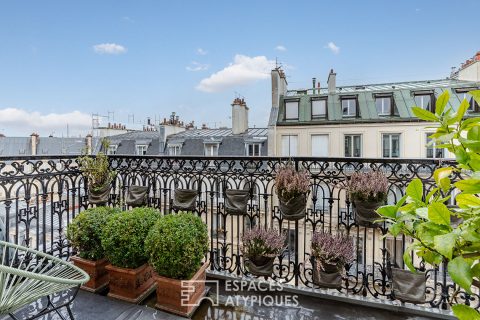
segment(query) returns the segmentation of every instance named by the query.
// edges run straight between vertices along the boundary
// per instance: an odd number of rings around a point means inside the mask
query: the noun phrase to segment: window
[[[345,134],[344,139],[345,157],[361,157],[362,145],[361,147],[362,142],[361,135],[346,135]]]
[[[147,151],[147,145],[137,145],[136,148],[136,154],[139,155],[145,155]]]
[[[391,266],[394,267],[402,267],[403,265],[403,254],[404,250],[403,243],[402,239],[396,239],[388,237],[386,238],[387,260],[388,258],[393,265]]]
[[[478,104],[468,92],[460,91],[459,93],[457,90],[457,93],[460,99],[460,101],[463,101],[465,99],[468,101],[470,106],[469,107],[467,110],[470,112],[480,112],[480,107]]]
[[[322,118],[326,117],[327,111],[327,100],[325,99],[319,99],[313,100],[312,98],[311,105],[311,110],[312,118]]]
[[[383,134],[382,137],[382,141],[383,157],[386,158],[396,158],[400,157],[400,134]]]
[[[352,117],[357,115],[357,102],[356,98],[342,98],[341,101],[342,109],[342,113],[344,117]]]
[[[246,148],[247,150],[247,155],[250,156],[260,156],[261,154],[261,144],[259,143],[250,143],[252,144],[247,144]]]
[[[394,113],[392,107],[393,109],[393,100],[392,96],[379,96],[375,98],[376,108],[379,116],[380,115],[393,115]]]
[[[218,156],[218,144],[205,144],[204,148],[205,156]]]
[[[287,157],[292,157],[297,155],[297,143],[298,137],[295,135],[284,135],[286,136],[282,136],[282,156]]]
[[[328,157],[329,155],[329,136],[327,135],[312,135],[311,138],[311,155],[314,157]]]
[[[282,229],[282,233],[286,236],[284,244],[286,249],[285,253],[289,259],[294,259],[296,249],[295,244],[295,230],[291,229]]]
[[[426,133],[426,157],[429,158],[444,158],[444,150],[446,149],[440,148],[436,148],[436,143],[430,138],[428,137],[433,133]]]
[[[416,106],[426,110],[432,111],[432,94],[415,94],[414,96],[415,104]]]
[[[356,260],[359,265],[364,265],[364,261],[365,257],[364,253],[365,253],[364,241],[364,237],[361,235],[356,236],[358,237],[354,237],[354,243],[356,250]]]
[[[107,151],[107,155],[115,155],[117,151],[118,145],[109,145]]]
[[[286,101],[285,104],[285,119],[288,120],[296,120],[299,118],[298,115],[298,111],[299,101]]]
[[[182,154],[181,153],[181,145],[177,144],[173,145],[168,145],[168,155],[173,156]]]

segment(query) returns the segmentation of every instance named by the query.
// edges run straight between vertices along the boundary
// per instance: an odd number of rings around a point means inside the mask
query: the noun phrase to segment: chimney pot
[[[329,75],[327,80],[328,88],[328,93],[330,94],[334,94],[336,91],[336,72],[335,74],[332,68]]]

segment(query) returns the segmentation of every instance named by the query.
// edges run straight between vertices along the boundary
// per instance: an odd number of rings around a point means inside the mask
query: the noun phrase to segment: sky
[[[102,121],[118,122],[137,127],[145,123],[147,118],[164,119],[174,112],[185,122],[205,123],[210,127],[231,126],[231,103],[235,97],[243,97],[250,109],[249,126],[266,127],[271,105],[270,70],[278,63],[286,71],[289,90],[310,87],[314,76],[324,88],[330,68],[337,71],[337,85],[362,84],[446,78],[452,67],[457,66],[480,50],[478,24],[479,0],[330,1],[257,1],[194,1],[119,0],[45,1],[0,0],[0,132],[7,136],[27,136],[34,132],[44,135],[64,136],[69,135],[85,135],[90,129],[93,114],[108,116]]]

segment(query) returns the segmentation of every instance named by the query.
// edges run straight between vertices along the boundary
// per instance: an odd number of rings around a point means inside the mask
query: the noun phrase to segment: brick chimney
[[[240,134],[245,133],[248,129],[248,112],[249,108],[246,106],[245,99],[235,98],[232,104],[232,134]]]
[[[332,68],[329,74],[327,82],[328,86],[328,93],[330,94],[334,94],[336,91],[336,72],[335,74]]]
[[[31,155],[37,155],[37,146],[39,142],[39,135],[37,133],[33,133],[30,135],[31,139]]]

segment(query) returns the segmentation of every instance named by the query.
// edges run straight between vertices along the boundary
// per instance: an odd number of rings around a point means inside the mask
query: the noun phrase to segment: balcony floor
[[[256,320],[280,319],[285,320],[328,320],[332,319],[357,320],[385,319],[392,320],[427,320],[433,318],[422,317],[362,306],[304,296],[299,296],[299,306],[295,307],[289,306],[276,306],[272,307],[244,305],[233,307],[222,306],[212,307],[209,302],[204,301],[192,318],[196,320],[216,319],[241,320],[247,319]],[[77,320],[174,320],[185,319],[148,307],[156,302],[154,293],[144,302],[148,305],[135,305],[101,295],[80,291],[72,305],[72,310]],[[52,313],[38,319],[45,320],[59,320],[58,315]],[[62,313],[68,319],[67,311],[62,309]],[[3,316],[0,320],[6,320],[11,318]],[[221,294],[220,300],[227,298]],[[21,312],[17,314],[22,319]],[[240,292],[239,296],[245,295]]]

